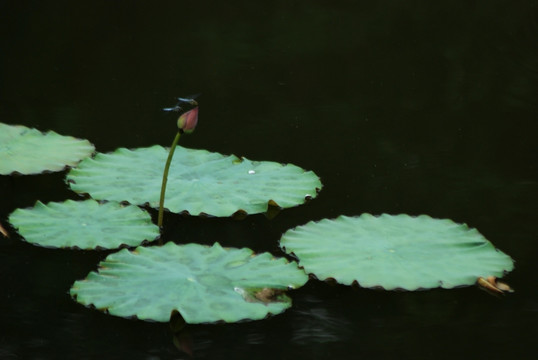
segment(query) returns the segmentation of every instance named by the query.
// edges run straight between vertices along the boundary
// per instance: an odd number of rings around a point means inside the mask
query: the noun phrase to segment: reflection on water
[[[292,344],[316,346],[314,345],[332,342],[342,342],[346,341],[351,337],[352,327],[350,321],[346,319],[344,314],[339,314],[334,312],[335,308],[330,308],[319,298],[313,295],[304,297],[300,307],[292,313],[293,331],[291,341]]]

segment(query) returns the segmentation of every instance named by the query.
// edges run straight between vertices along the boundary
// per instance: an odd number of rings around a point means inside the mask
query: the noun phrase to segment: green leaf
[[[9,220],[24,238],[30,243],[44,247],[63,248],[96,249],[94,248],[110,249],[122,246],[139,246],[144,240],[153,241],[159,234],[159,228],[151,222],[151,218],[149,214],[136,206],[129,205],[125,206],[115,202],[99,203],[94,200],[78,201],[68,200],[62,203],[51,202],[46,205],[38,201],[33,208],[25,209],[17,209],[9,216]]]
[[[71,289],[71,294],[80,304],[91,305],[112,315],[124,317],[136,317],[143,320],[169,321],[172,311],[178,310],[187,323],[198,323],[222,321],[234,322],[246,319],[261,319],[270,314],[279,314],[291,305],[291,299],[282,294],[268,301],[258,300],[255,293],[264,288],[283,291],[301,286],[309,279],[303,271],[298,269],[296,263],[289,263],[284,259],[277,259],[266,253],[256,255],[249,249],[224,249],[217,243],[211,247],[196,244],[178,245],[170,242],[160,247],[138,247],[132,252],[125,249],[110,255],[100,264],[99,272],[91,272],[85,280],[75,282]]]
[[[513,262],[511,258],[497,249],[476,230],[449,220],[434,219],[425,215],[414,217],[402,214],[393,216],[385,214],[378,217],[366,213],[358,217],[341,216],[333,220],[324,219],[318,222],[311,222],[288,231],[281,237],[281,246],[289,253],[295,254],[306,271],[315,275],[322,280],[332,278],[340,283],[349,285],[356,281],[362,287],[381,287],[388,290],[399,289],[411,290],[440,287],[447,288],[474,284],[478,277],[495,276],[501,277],[504,273],[513,270]]]
[[[74,166],[82,159],[91,155],[95,149],[93,145],[86,140],[77,139],[69,136],[63,136],[51,131],[45,133],[19,125],[9,125],[0,123],[0,175],[8,175],[13,173],[28,174],[37,174],[46,171],[60,171],[69,166]]]
[[[250,214],[267,212],[270,201],[283,209],[301,204],[307,199],[314,198],[321,187],[320,179],[313,173],[290,164],[285,165],[273,162],[258,162],[201,150],[188,149],[178,146],[171,164],[165,202],[165,207],[174,212],[187,212],[193,215],[205,214],[216,216],[229,216],[239,211]],[[67,180],[73,190],[80,193],[89,193],[93,198],[123,201],[139,205],[148,203],[153,207],[158,207],[162,175],[168,151],[160,146],[132,150],[121,148],[110,154],[98,153],[94,159],[86,159],[68,173]]]

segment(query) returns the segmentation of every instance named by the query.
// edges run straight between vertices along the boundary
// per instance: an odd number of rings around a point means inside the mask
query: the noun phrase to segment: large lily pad
[[[9,221],[16,227],[25,240],[33,244],[46,247],[61,248],[95,249],[95,248],[110,249],[122,246],[139,246],[144,240],[153,241],[159,234],[159,228],[151,222],[151,218],[149,214],[136,206],[130,205],[122,205],[115,202],[99,203],[94,200],[78,201],[68,200],[62,203],[51,202],[47,204],[38,201],[33,208],[15,210],[9,217]]]
[[[204,214],[216,216],[229,216],[239,211],[249,214],[266,212],[269,204],[286,208],[301,204],[307,199],[315,197],[321,186],[320,180],[313,172],[304,170],[294,165],[271,162],[259,162],[202,150],[189,149],[178,146],[171,164],[165,202],[165,207],[174,212],[187,212],[194,215]],[[148,203],[153,207],[158,207],[163,169],[169,150],[159,146],[132,150],[121,148],[110,154],[98,153],[93,159],[89,158],[81,162],[78,167],[70,171],[67,178],[72,190],[81,193],[87,193],[96,199],[104,199],[128,202],[139,205]]]
[[[12,173],[29,174],[37,174],[46,171],[60,171],[69,166],[74,166],[82,159],[89,156],[94,152],[95,148],[89,141],[85,140],[77,139],[73,137],[60,135],[52,131],[43,133],[36,129],[32,129],[19,125],[9,125],[0,123],[0,175],[7,175]]]
[[[287,252],[295,254],[306,271],[315,275],[322,280],[332,278],[343,284],[349,285],[355,282],[364,287],[381,287],[388,290],[399,289],[412,290],[438,287],[449,288],[474,284],[478,277],[495,276],[501,277],[504,273],[513,269],[513,262],[511,258],[497,249],[476,230],[447,219],[434,219],[425,215],[414,217],[407,215],[399,215],[393,216],[385,214],[378,217],[363,213],[360,217],[351,217],[341,216],[333,220],[324,219],[318,222],[311,222],[288,231],[282,236],[281,244]]]
[[[170,242],[160,247],[138,247],[132,252],[125,249],[110,255],[100,264],[99,272],[91,272],[85,280],[75,282],[71,289],[71,294],[81,304],[92,305],[113,315],[124,317],[136,317],[144,320],[169,321],[171,313],[176,310],[181,314],[187,323],[198,323],[224,321],[234,322],[246,319],[261,319],[270,314],[279,314],[291,305],[290,298],[278,292],[302,286],[308,279],[303,270],[298,269],[297,264],[283,259],[276,259],[266,252],[255,256],[251,249],[224,249],[217,243],[211,247],[196,244],[178,245]],[[263,292],[271,292],[277,296],[261,297]]]

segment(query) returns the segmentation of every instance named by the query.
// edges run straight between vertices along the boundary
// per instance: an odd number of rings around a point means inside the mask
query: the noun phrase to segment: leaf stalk
[[[168,174],[172,158],[176,148],[182,132],[180,129],[176,135],[171,146],[165,166],[163,174],[161,189],[159,205],[158,221],[158,225],[162,233],[163,218],[164,212],[164,202],[167,182]]]

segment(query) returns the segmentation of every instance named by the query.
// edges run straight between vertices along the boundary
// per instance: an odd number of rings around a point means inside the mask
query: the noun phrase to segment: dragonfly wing
[[[161,110],[166,111],[173,111],[177,112],[181,111],[181,107],[179,106],[176,106],[168,108],[164,108]]]

